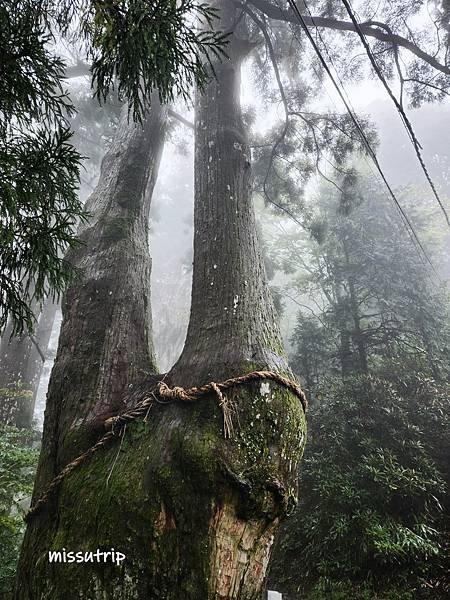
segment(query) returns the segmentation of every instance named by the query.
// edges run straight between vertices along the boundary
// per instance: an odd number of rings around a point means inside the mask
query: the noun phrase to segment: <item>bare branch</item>
[[[194,124],[190,121],[185,118],[175,111],[171,109],[168,110],[168,115],[173,118],[177,120],[181,123],[187,127],[191,129],[194,129]]]
[[[45,363],[46,359],[46,358],[38,343],[33,335],[29,335],[29,338],[36,348],[39,355],[43,363]]]
[[[369,22],[367,23],[361,23],[361,28],[364,34],[368,36],[393,45],[404,48],[434,68],[449,76],[450,74],[450,66],[441,63],[433,56],[423,50],[413,42],[402,36],[387,31],[388,26],[377,22]],[[298,24],[296,17],[292,10],[284,10],[272,4],[267,0],[248,0],[248,3],[252,5],[271,19]],[[352,22],[332,18],[303,15],[303,19],[307,25],[347,32],[357,32]],[[241,5],[241,2],[234,0],[236,4]]]

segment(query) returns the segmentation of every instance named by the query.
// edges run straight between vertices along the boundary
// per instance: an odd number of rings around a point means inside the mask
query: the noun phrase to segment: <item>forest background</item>
[[[300,471],[299,505],[280,534],[269,574],[269,588],[282,590],[286,598],[436,598],[447,593],[448,471],[448,400],[449,308],[447,282],[450,272],[448,260],[449,237],[445,219],[417,163],[417,158],[394,107],[366,66],[356,40],[350,41],[353,57],[343,56],[342,35],[331,32],[319,42],[331,50],[333,63],[374,147],[385,173],[426,251],[426,258],[411,238],[377,175],[336,94],[305,49],[306,40],[285,39],[283,29],[269,28],[275,54],[283,72],[283,87],[274,75],[274,63],[249,24],[256,46],[243,68],[242,89],[245,121],[250,128],[255,177],[254,194],[258,226],[263,242],[266,268],[292,367],[310,397],[309,440]],[[6,406],[1,440],[3,493],[1,520],[1,585],[5,598],[10,593],[23,532],[22,517],[32,487],[46,388],[58,337],[60,318],[57,302],[45,304],[34,334],[23,334],[11,342],[7,326],[2,337],[2,405]],[[150,246],[153,258],[152,301],[155,352],[162,372],[170,370],[180,354],[188,325],[192,269],[193,159],[192,113],[180,102],[174,105],[150,216]],[[85,57],[71,45],[57,46],[69,64],[83,72],[66,82],[78,114],[73,116],[74,144],[81,155],[89,157],[82,172],[79,196],[83,201],[95,188],[102,158],[117,129],[122,104],[112,95],[101,108],[92,96],[89,76],[83,73]],[[410,117],[430,173],[444,204],[448,206],[449,158],[447,134],[450,123],[447,95],[419,85],[411,93]],[[428,17],[436,23],[442,7],[437,4],[431,18],[406,1],[400,7],[382,6],[379,10],[394,21],[407,15],[421,32]],[[305,119],[302,126],[284,131],[283,105],[278,94],[285,87]],[[378,58],[391,76],[392,87],[399,93],[399,78],[380,48]],[[300,94],[296,42],[313,66],[302,71]],[[8,411],[12,401],[27,408],[20,416],[29,422],[15,422]],[[274,145],[282,148],[281,156],[271,156]]]

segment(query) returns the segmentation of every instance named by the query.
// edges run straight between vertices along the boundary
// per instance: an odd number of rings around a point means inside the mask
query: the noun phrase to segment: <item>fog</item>
[[[36,316],[33,330],[23,305],[12,303],[0,341],[0,473],[8,490],[0,501],[0,555],[7,566],[0,574],[0,597],[17,600],[61,597],[65,582],[51,573],[51,597],[44,589],[44,545],[63,545],[67,552],[113,546],[129,561],[106,582],[102,569],[79,584],[74,569],[66,573],[79,598],[130,598],[201,600],[439,600],[448,594],[450,331],[450,5],[447,0],[424,2],[245,1],[211,0],[204,4],[159,2],[166,19],[132,0],[74,15],[67,30],[51,17],[41,27],[54,29],[39,49],[66,61],[60,79],[75,109],[64,122],[74,134],[57,147],[82,155],[76,199],[89,210],[70,221],[79,238],[54,249],[41,240],[40,219],[55,239],[64,227],[57,218],[70,212],[61,201],[52,212],[43,183],[49,175],[51,194],[70,197],[70,157],[33,160],[38,176],[4,178],[2,206],[0,227],[24,217],[22,245],[8,233],[1,242],[14,266],[2,265],[3,280],[15,284]],[[22,139],[10,133],[24,126],[23,139],[38,140],[38,109],[28,123],[15,113],[0,131],[4,138],[2,162]],[[207,6],[219,7],[217,22],[227,31],[227,47],[216,41],[201,55],[195,36],[209,25],[200,18]],[[46,277],[27,280],[14,262],[15,249],[38,270],[49,265]],[[41,278],[58,299],[46,332],[44,314],[50,303],[35,293]],[[68,247],[71,278],[55,285],[55,265]],[[169,73],[166,58],[184,56],[178,45],[192,42],[176,73]],[[141,55],[153,38],[161,45],[152,62]],[[50,120],[47,150],[55,140],[59,113]],[[41,511],[47,515],[26,531],[22,516],[33,519]],[[9,163],[25,165],[26,142]],[[41,577],[33,590],[28,576],[34,563]],[[160,79],[147,100],[149,72]],[[145,12],[129,25],[131,9]],[[158,37],[173,17],[171,35]],[[23,110],[32,105],[25,85]],[[58,98],[52,82],[49,103]]]
[[[157,185],[153,193],[149,244],[152,260],[151,288],[152,292],[152,316],[154,332],[155,353],[162,372],[167,372],[176,361],[183,347],[189,316],[192,260],[193,218],[193,131],[175,121],[173,135],[164,148]],[[355,85],[350,85],[348,90],[353,106],[367,115],[376,127],[379,140],[378,157],[389,182],[397,188],[418,187],[422,196],[431,197],[429,188],[398,114],[380,84],[367,78]],[[450,128],[450,101],[445,101],[436,105],[428,105],[408,111],[419,139],[423,142],[424,154],[431,174],[444,198],[448,200],[450,189],[450,165],[448,139]],[[259,132],[270,129],[275,117],[267,121],[267,113],[258,100],[250,71],[246,68],[242,83],[242,94],[245,107],[256,110],[255,131]],[[46,387],[56,351],[60,322],[60,315],[56,321],[42,379],[39,386],[35,416],[38,426],[42,427],[45,404]],[[280,234],[280,227],[290,230],[296,224],[259,203],[259,211],[273,220],[275,232],[265,232],[269,239]],[[297,306],[286,296],[286,307],[281,324],[285,343],[289,346]],[[440,254],[440,271],[444,281],[450,277],[449,251]],[[308,185],[308,195],[313,203],[315,194],[323,179],[316,174]],[[92,190],[98,177],[99,164],[91,164],[87,158],[86,172],[93,170]],[[193,121],[193,111],[180,106],[180,111],[187,120]],[[89,94],[88,78],[79,78],[83,89]],[[319,110],[324,102],[320,99],[317,106],[312,105],[312,110]],[[86,198],[90,190],[85,186],[81,192]],[[408,199],[405,203],[406,210],[412,201]],[[450,243],[450,237],[445,244],[447,250]]]

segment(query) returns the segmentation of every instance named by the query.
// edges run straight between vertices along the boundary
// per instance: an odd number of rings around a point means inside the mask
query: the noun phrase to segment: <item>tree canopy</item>
[[[12,318],[14,334],[34,328],[33,308],[49,293],[60,295],[73,271],[63,257],[66,250],[76,244],[75,233],[77,222],[85,217],[77,192],[82,156],[72,147],[68,118],[75,110],[64,87],[65,63],[52,48],[60,35],[77,35],[91,60],[93,84],[97,98],[104,102],[116,84],[120,99],[127,101],[134,118],[141,120],[152,91],[157,90],[164,103],[179,95],[186,99],[195,82],[201,89],[209,78],[205,67],[210,53],[224,56],[225,36],[210,29],[216,13],[207,4],[184,0],[178,3],[166,0],[151,4],[135,0],[109,3],[79,0],[44,1],[38,0],[21,0],[14,3],[0,1],[0,48],[3,58],[0,69],[0,168],[2,175],[0,186],[0,332],[5,326],[8,318]],[[201,23],[201,28],[191,26],[196,18]]]
[[[100,2],[89,0],[21,0],[17,3],[1,2],[2,51],[6,58],[1,65],[0,119],[5,175],[2,191],[2,294],[0,306],[0,331],[10,315],[16,332],[33,327],[32,302],[39,302],[47,292],[61,293],[71,272],[63,257],[65,250],[74,243],[75,222],[83,218],[82,208],[75,195],[81,158],[72,148],[66,118],[74,109],[63,87],[65,63],[49,47],[62,35],[77,39],[90,62],[94,95],[103,103],[114,88],[121,100],[127,101],[134,119],[142,119],[151,93],[157,89],[162,102],[189,98],[194,83],[202,90],[211,75],[211,58],[225,58],[228,32],[215,31],[216,10],[207,2],[161,0],[154,3],[131,0]],[[269,136],[255,142],[256,181],[266,200],[303,223],[303,206],[299,199],[310,174],[316,171],[331,179],[343,169],[350,153],[358,147],[373,156],[375,149],[372,129],[364,117],[332,111],[314,112],[308,104],[322,85],[324,75],[319,59],[340,73],[340,83],[363,76],[371,59],[378,76],[400,85],[398,107],[404,120],[404,104],[407,100],[413,106],[447,97],[450,77],[448,44],[440,43],[448,33],[448,3],[438,1],[433,8],[435,32],[419,25],[425,2],[378,3],[376,11],[384,20],[375,19],[371,4],[357,2],[350,16],[343,3],[314,0],[302,3],[234,0],[241,13],[234,27],[252,47],[257,83],[267,99],[280,98],[285,114],[284,120],[274,124]],[[350,69],[344,62],[348,50],[356,50],[363,40],[369,57],[360,52],[352,57]],[[308,30],[316,32],[316,47],[308,49]],[[38,224],[31,240],[27,222],[31,217]],[[37,163],[48,164],[43,173],[33,172]],[[414,140],[416,151],[420,154],[420,140]],[[33,184],[25,186],[22,179],[28,178]],[[45,205],[46,220],[41,214]]]

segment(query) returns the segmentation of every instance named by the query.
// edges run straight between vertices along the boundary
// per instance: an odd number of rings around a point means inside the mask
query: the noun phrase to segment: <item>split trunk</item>
[[[17,599],[39,600],[64,597],[69,589],[73,598],[133,600],[257,600],[261,597],[273,539],[281,520],[297,502],[297,469],[305,438],[305,418],[298,398],[271,381],[234,388],[226,394],[231,408],[232,431],[229,440],[225,436],[222,410],[215,394],[193,403],[154,404],[145,419],[128,424],[120,443],[98,453],[63,482],[56,498],[31,521],[24,545]],[[216,76],[196,102],[194,270],[191,315],[185,347],[179,360],[165,379],[166,384],[191,387],[260,369],[269,369],[291,376],[284,353],[259,247],[251,199],[251,158],[239,102],[240,68],[247,44],[233,33],[227,51],[231,59],[215,65]],[[130,267],[125,281],[117,252],[101,263],[95,248],[102,247],[102,235],[91,235],[81,266],[94,274],[88,281],[82,280],[67,296],[60,345],[52,379],[45,428],[46,440],[35,494],[36,498],[54,474],[91,442],[89,426],[105,413],[119,409],[127,387],[134,384],[134,399],[151,389],[154,378],[138,385],[141,372],[155,370],[146,344],[131,344],[149,337],[143,310],[135,312],[136,303],[148,294],[148,272],[139,267],[140,245],[131,245],[124,261]],[[48,549],[87,550],[114,548],[127,556],[120,567],[107,564],[48,564]],[[222,1],[215,4],[221,11],[220,29],[231,31],[240,14],[231,3]],[[111,276],[115,281],[114,297],[118,319],[111,321],[109,302]],[[132,163],[122,170],[130,185],[134,180]],[[136,240],[136,228],[127,228],[127,241]],[[137,276],[145,288],[132,285]],[[120,346],[124,335],[128,341],[124,349]]]

